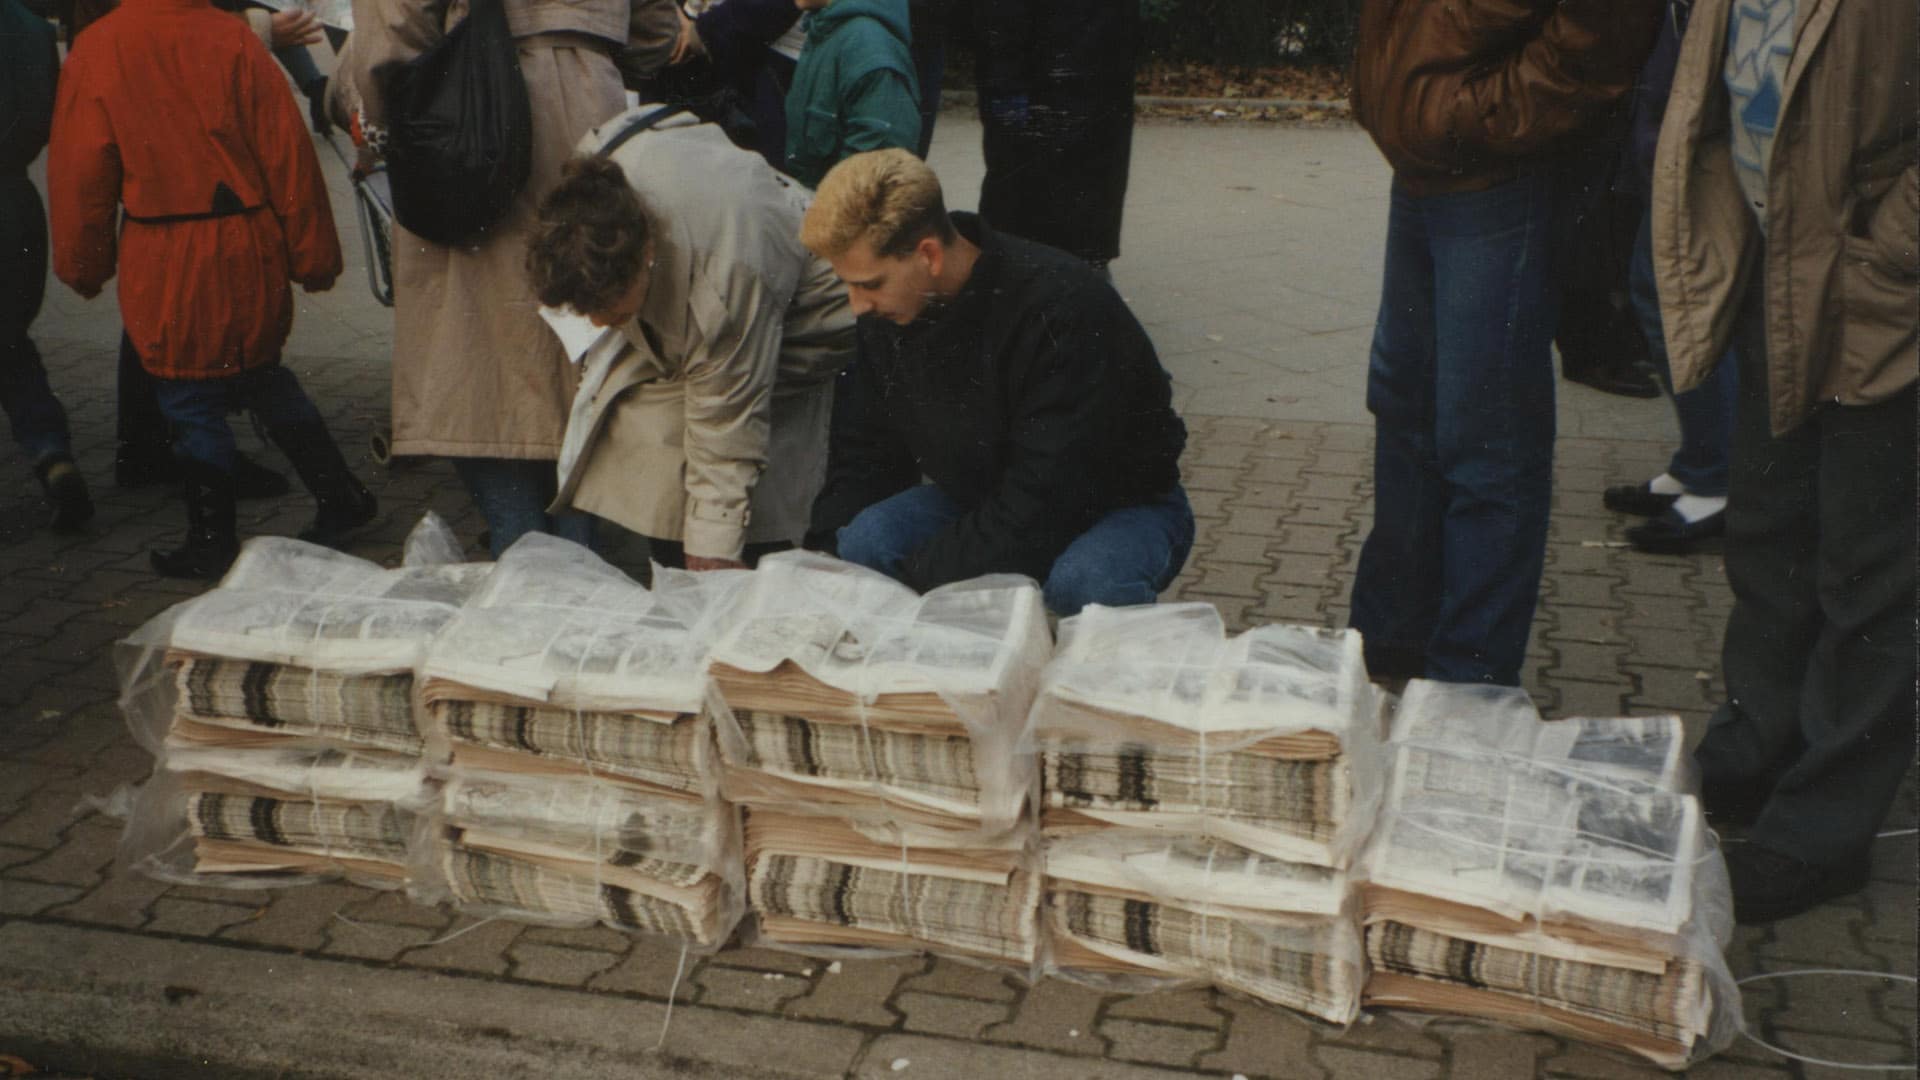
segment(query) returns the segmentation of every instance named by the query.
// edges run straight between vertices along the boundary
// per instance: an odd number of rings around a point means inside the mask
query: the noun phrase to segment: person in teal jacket
[[[854,153],[896,147],[917,153],[920,133],[919,92],[909,46],[911,35],[907,0],[794,0],[801,9],[810,11],[804,46],[785,103],[787,120],[786,173],[809,187],[814,187],[835,163]]]

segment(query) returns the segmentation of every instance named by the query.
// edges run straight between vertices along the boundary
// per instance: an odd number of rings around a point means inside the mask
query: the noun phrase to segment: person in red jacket
[[[267,50],[243,23],[216,10],[207,0],[127,0],[76,42],[60,82],[48,158],[54,272],[80,295],[92,299],[118,271],[120,308],[127,334],[156,387],[182,469],[190,530],[184,547],[151,556],[156,570],[168,576],[218,578],[237,552],[234,473],[235,441],[226,414],[245,408],[258,418],[320,505],[303,539],[335,545],[377,513],[375,499],[351,473],[316,409],[293,374],[278,363],[293,315],[290,279],[313,293],[330,288],[343,266],[326,190],[302,117]]]

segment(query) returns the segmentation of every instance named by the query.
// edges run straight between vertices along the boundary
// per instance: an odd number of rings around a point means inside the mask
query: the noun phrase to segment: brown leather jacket
[[[1663,11],[1663,0],[1362,0],[1351,100],[1354,114],[1394,168],[1399,181],[1418,194],[1483,189],[1512,178],[1558,148],[1626,92],[1649,51]]]

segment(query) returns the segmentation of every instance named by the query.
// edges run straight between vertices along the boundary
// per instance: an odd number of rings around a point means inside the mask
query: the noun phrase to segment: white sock
[[[1686,490],[1682,484],[1668,473],[1664,472],[1648,482],[1648,490],[1654,494],[1663,495],[1684,495]]]
[[[1694,523],[1724,511],[1728,500],[1724,497],[1714,497],[1689,494],[1681,494],[1673,505],[1673,509],[1688,524]]]

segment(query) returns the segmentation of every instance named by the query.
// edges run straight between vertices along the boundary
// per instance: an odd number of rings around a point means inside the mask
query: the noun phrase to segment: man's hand
[[[273,12],[270,21],[270,37],[274,48],[311,45],[322,41],[323,33],[320,22],[314,14],[303,10],[292,9]]]
[[[324,292],[332,288],[337,279],[337,275],[330,274],[323,277],[314,277],[301,282],[304,291],[311,294]]]
[[[705,53],[704,43],[699,37],[695,21],[685,13],[684,9],[679,9],[680,28],[673,51],[668,61],[669,66],[677,65],[692,59]]]
[[[690,571],[701,572],[714,570],[743,569],[747,568],[744,562],[736,559],[716,558],[694,555],[689,553],[685,557],[686,568]]]

